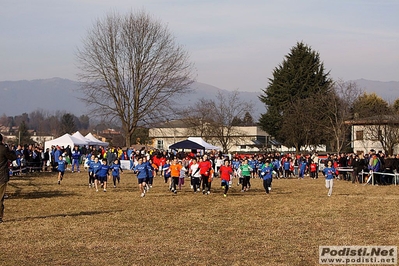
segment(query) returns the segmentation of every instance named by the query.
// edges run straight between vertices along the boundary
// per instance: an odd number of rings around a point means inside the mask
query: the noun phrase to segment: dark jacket
[[[16,159],[17,157],[16,153],[13,151],[12,151],[2,143],[0,143],[0,184],[3,184],[8,182],[9,180],[9,170],[8,165],[9,167],[9,161],[12,161]]]

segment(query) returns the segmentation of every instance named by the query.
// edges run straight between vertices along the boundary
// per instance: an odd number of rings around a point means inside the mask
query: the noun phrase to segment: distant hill
[[[184,103],[183,105],[187,106],[191,106],[195,104],[197,100],[202,98],[207,99],[215,99],[219,91],[226,92],[230,92],[208,84],[198,82],[194,82],[191,86],[193,92],[183,95],[179,101]],[[257,92],[239,91],[238,90],[239,98],[247,102],[252,102],[253,112],[252,116],[256,122],[259,118],[261,113],[263,113],[266,111],[265,106],[258,98],[262,91]]]
[[[12,116],[19,115],[25,112],[28,113],[40,109],[51,112],[58,111],[67,111],[78,116],[89,113],[85,103],[78,99],[84,96],[79,90],[79,82],[60,78],[50,78],[52,79],[9,81],[0,81],[0,115],[6,114],[8,116]],[[361,79],[354,81],[361,89],[368,93],[374,92],[388,102],[392,102],[399,97],[399,81],[385,82],[373,81]],[[193,92],[180,97],[178,100],[183,106],[191,106],[200,98],[212,99],[217,95],[218,90],[226,91],[211,85],[198,82],[192,84]],[[253,117],[256,121],[260,116],[260,114],[266,111],[265,106],[259,101],[258,97],[262,92],[253,92],[239,91],[241,97],[247,101],[252,102],[254,111]]]
[[[399,98],[399,82],[397,81],[383,82],[379,81],[375,81],[363,79],[359,79],[352,81],[357,84],[359,88],[368,93],[375,93],[389,103],[391,103],[394,101]]]
[[[50,78],[52,79],[33,80],[29,81],[25,80],[17,81],[0,81],[0,115],[6,114],[8,116],[12,116],[19,115],[25,112],[28,113],[40,109],[52,112],[59,110],[69,112],[79,116],[83,114],[88,114],[88,109],[85,103],[78,99],[85,97],[79,90],[80,82],[59,78]],[[200,98],[211,99],[215,97],[219,88],[206,84],[195,82],[192,86],[193,91],[180,97],[177,101],[184,106],[191,106]],[[258,118],[260,113],[264,111],[264,106],[258,99],[259,92],[239,92],[247,101],[254,103],[254,119]]]
[[[58,78],[52,78],[50,79],[37,80],[5,81],[0,81],[0,115],[6,114],[8,116],[12,116],[19,115],[25,112],[28,113],[40,109],[52,112],[59,110],[60,111],[66,111],[79,116],[85,113],[87,107],[77,98],[84,96],[78,92],[79,83],[71,80]]]

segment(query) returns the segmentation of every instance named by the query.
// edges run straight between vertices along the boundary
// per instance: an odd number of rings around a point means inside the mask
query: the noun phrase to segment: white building
[[[399,117],[395,116],[376,116],[376,117],[347,121],[346,123],[351,125],[351,143],[354,153],[368,153],[372,149],[378,151],[382,151],[389,154],[389,151],[385,150],[381,142],[390,143],[396,143],[393,148],[392,153],[397,155],[399,152],[399,132]]]
[[[206,134],[200,134],[199,131],[187,126],[185,122],[181,120],[173,120],[162,124],[156,128],[149,129],[149,137],[153,139],[153,146],[159,149],[167,150],[170,145],[180,141],[185,140],[189,137],[201,137],[210,144],[221,147],[222,146],[219,140],[214,136],[209,136]],[[231,139],[229,147],[229,152],[257,152],[267,147],[270,138],[269,135],[258,126],[238,126],[231,129]],[[206,128],[203,132],[206,132]]]

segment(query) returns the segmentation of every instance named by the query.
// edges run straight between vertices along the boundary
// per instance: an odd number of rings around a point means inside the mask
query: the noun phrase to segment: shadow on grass
[[[88,216],[104,214],[115,213],[122,212],[122,210],[105,210],[103,211],[83,211],[76,213],[64,213],[48,215],[37,216],[18,218],[19,219],[14,219],[6,220],[9,222],[23,221],[39,219],[53,218],[62,217],[71,217]]]
[[[16,191],[16,192],[9,195],[10,196],[9,199],[33,199],[46,198],[65,197],[75,196],[79,194],[75,193],[58,191],[36,191],[27,193],[19,192],[21,191]]]
[[[219,196],[223,197],[224,190],[219,189],[212,190],[210,195],[203,194],[202,191],[195,193],[192,191],[184,190],[182,191],[178,190],[177,195],[170,192],[152,193],[150,192],[146,194],[146,197],[155,197],[159,198],[166,197],[175,197],[184,196],[205,197],[212,197]],[[240,190],[232,189],[227,192],[227,197],[252,197],[261,195],[266,194],[265,190],[263,189],[252,188],[247,192],[241,192]],[[291,191],[286,191],[279,188],[275,188],[269,193],[277,195],[288,195],[294,193]],[[133,192],[137,194],[137,197],[139,197],[139,192]]]

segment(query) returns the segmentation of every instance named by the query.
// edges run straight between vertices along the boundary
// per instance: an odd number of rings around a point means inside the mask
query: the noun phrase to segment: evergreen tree
[[[63,135],[66,133],[72,134],[73,133],[76,131],[76,125],[75,127],[74,116],[71,114],[67,113],[63,115],[61,119],[61,126],[60,124],[61,129],[60,130],[60,134]]]
[[[90,120],[88,115],[81,115],[79,118],[80,124],[80,128],[86,130],[88,129],[90,124]]]
[[[247,112],[244,114],[243,123],[245,126],[250,126],[254,125],[254,123],[252,115],[251,116],[250,112]]]
[[[28,128],[25,122],[26,121],[22,121],[19,127],[19,129],[17,133],[16,131],[17,143],[22,145],[29,144],[33,141],[31,139],[31,135],[28,131]]]
[[[242,121],[239,117],[235,116],[232,121],[232,126],[240,126],[242,125]]]
[[[302,116],[295,118],[289,116],[293,114],[289,110],[293,108],[293,104],[306,107],[305,103],[310,99],[316,99],[317,95],[328,94],[331,90],[332,81],[329,77],[329,72],[325,72],[324,65],[320,59],[319,53],[315,52],[308,46],[301,42],[292,48],[281,64],[274,69],[273,74],[273,78],[269,79],[269,85],[263,91],[264,94],[259,97],[262,102],[266,104],[267,112],[261,115],[259,122],[260,126],[273,137],[284,144],[291,145],[294,143],[297,148],[311,143],[305,143],[312,139],[317,139],[293,130],[287,130],[285,125],[293,123],[287,123],[287,120],[298,119],[305,119],[305,121],[298,122],[297,124],[305,124],[307,119],[313,123],[314,120],[307,117]],[[320,135],[321,127],[314,125],[309,134]],[[317,105],[316,100],[313,104]]]

